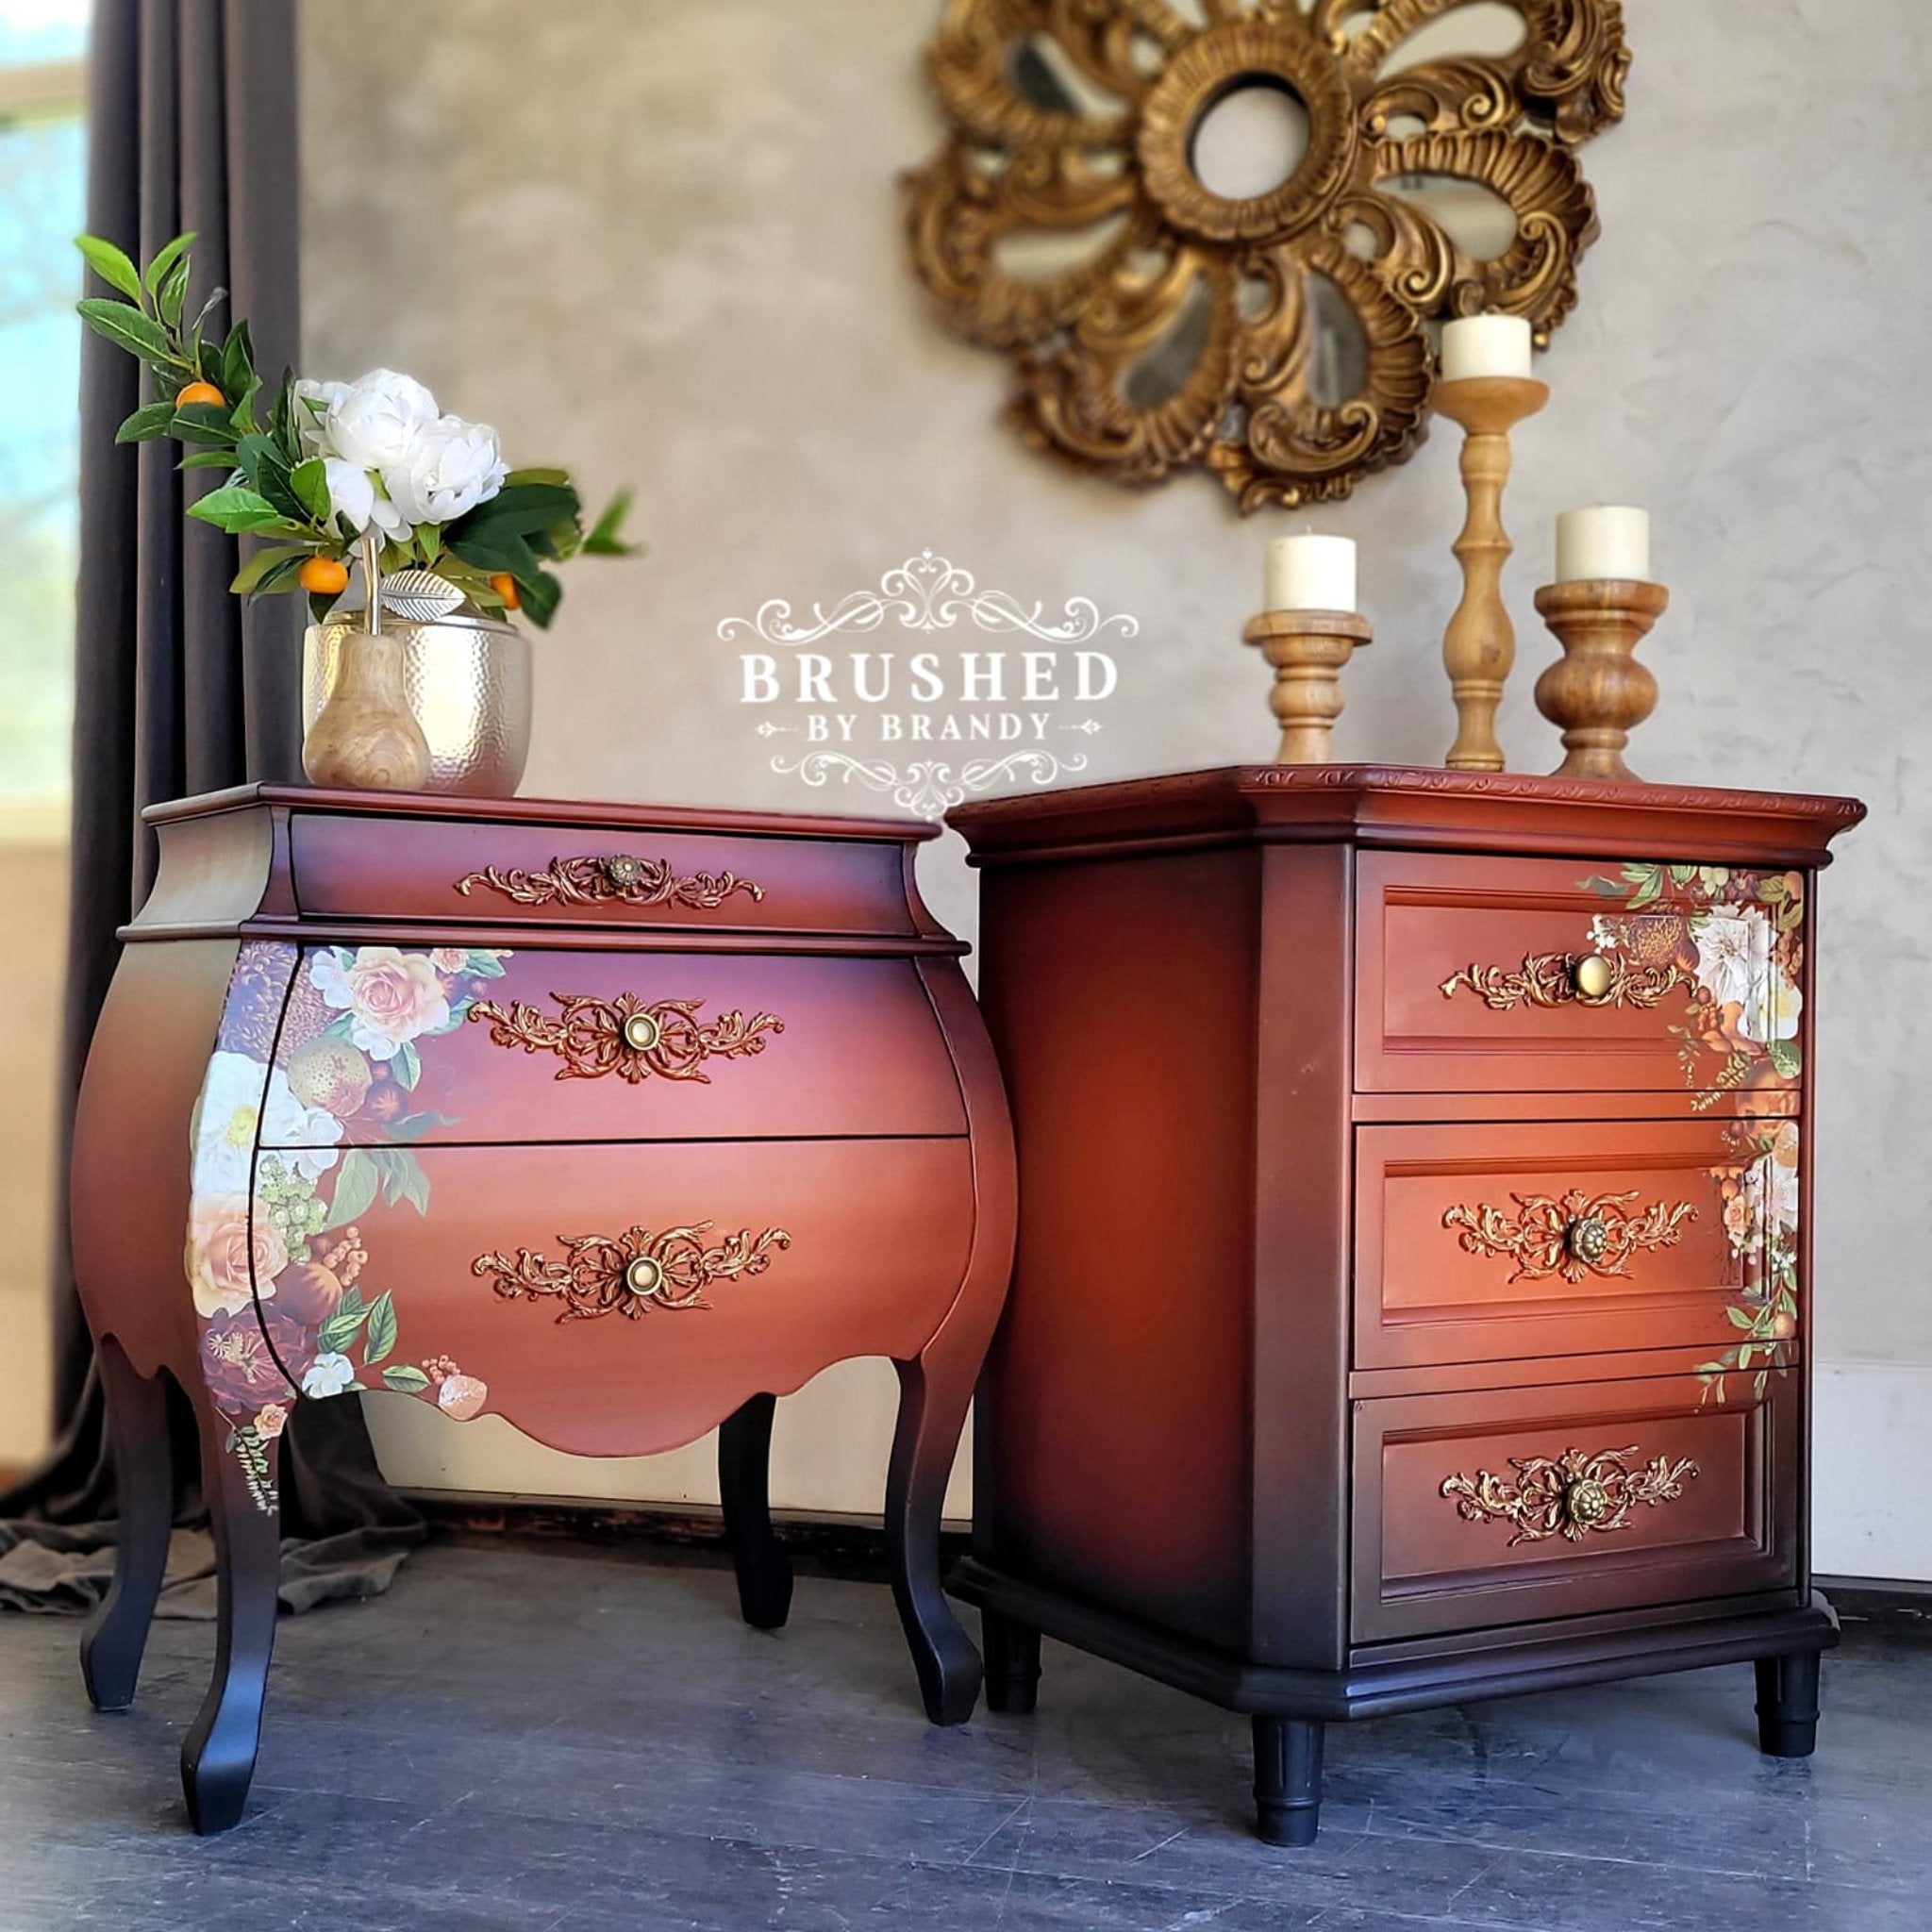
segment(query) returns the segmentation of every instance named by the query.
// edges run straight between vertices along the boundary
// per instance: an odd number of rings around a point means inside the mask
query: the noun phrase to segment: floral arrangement
[[[430,572],[474,607],[491,615],[522,608],[540,627],[550,624],[563,589],[549,565],[579,554],[629,555],[620,529],[630,500],[624,491],[586,528],[579,493],[561,469],[508,469],[494,428],[441,412],[429,390],[407,375],[378,368],[351,383],[298,379],[285,370],[261,422],[257,411],[263,388],[244,319],[220,336],[206,331],[226,293],[218,288],[192,320],[184,320],[192,233],[167,242],[142,271],[115,244],[88,235],[75,242],[90,267],[116,294],[80,300],[77,310],[95,332],[137,357],[150,370],[154,394],[121,424],[117,441],[134,443],[169,436],[190,448],[179,467],[226,469],[226,481],[191,505],[188,515],[231,533],[263,540],[230,585],[237,593],[308,592],[318,619],[348,583],[348,556],[360,545],[382,575],[403,569]]]

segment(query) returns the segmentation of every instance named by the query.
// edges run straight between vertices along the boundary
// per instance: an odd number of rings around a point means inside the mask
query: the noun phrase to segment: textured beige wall
[[[937,0],[308,0],[306,124],[309,360],[319,374],[389,361],[428,379],[451,407],[498,421],[514,454],[570,461],[594,489],[635,478],[651,558],[628,569],[581,568],[541,660],[531,791],[680,801],[808,802],[752,748],[715,625],[768,596],[833,599],[928,543],[1003,589],[1054,602],[1079,593],[1142,618],[1092,771],[1105,776],[1267,756],[1271,745],[1257,664],[1237,641],[1277,518],[1242,524],[1205,480],[1131,497],[1029,458],[995,425],[1006,372],[936,328],[904,261],[894,178],[937,135],[918,62]],[[1875,809],[1826,883],[1818,1199],[1819,1353],[1836,1364],[1820,1441],[1826,1485],[1901,1442],[1869,1441],[1859,1374],[1888,1363],[1932,1397],[1931,1209],[1914,1089],[1932,1034],[1917,982],[1932,945],[1932,819],[1923,750],[1932,709],[1920,564],[1932,484],[1932,395],[1920,345],[1932,281],[1922,242],[1932,159],[1932,39],[1913,0],[1770,0],[1752,9],[1626,0],[1636,60],[1629,122],[1585,151],[1607,232],[1584,269],[1584,302],[1543,363],[1555,401],[1522,437],[1509,516],[1524,553],[1510,581],[1525,654],[1502,723],[1518,763],[1553,761],[1528,691],[1548,647],[1527,600],[1547,571],[1553,512],[1581,500],[1648,503],[1674,608],[1647,652],[1666,692],[1638,757],[1650,777],[1859,791]],[[1360,541],[1364,599],[1380,635],[1350,673],[1345,754],[1430,762],[1450,736],[1434,651],[1454,595],[1455,441],[1445,434],[1319,523]],[[866,1497],[830,1471],[848,1416],[878,1427],[889,1384],[854,1376],[803,1419],[786,1500]],[[393,1466],[495,1488],[572,1486],[554,1465],[490,1444],[432,1441],[394,1437]],[[971,927],[971,875],[942,848],[925,874],[941,915]],[[669,1493],[699,1481],[692,1459],[603,1473],[619,1493]],[[1886,1537],[1833,1555],[1821,1510],[1821,1556],[1840,1568],[1871,1567]],[[1921,1430],[1932,1399],[1888,1409]]]

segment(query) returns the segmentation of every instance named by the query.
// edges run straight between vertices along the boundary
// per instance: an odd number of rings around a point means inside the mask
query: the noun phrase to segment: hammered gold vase
[[[528,754],[532,713],[532,668],[528,640],[510,624],[476,615],[452,614],[428,623],[386,616],[383,634],[400,641],[403,691],[429,746],[430,767],[423,791],[474,796],[512,797],[521,782]],[[302,703],[305,732],[321,711],[335,681],[344,639],[361,629],[362,612],[340,608],[307,630],[304,645]]]

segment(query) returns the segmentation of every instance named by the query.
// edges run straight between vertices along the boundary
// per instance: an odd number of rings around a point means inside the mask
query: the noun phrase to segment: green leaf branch
[[[187,515],[235,536],[260,540],[229,586],[237,594],[264,595],[308,588],[314,616],[325,616],[345,578],[335,571],[303,574],[313,558],[345,568],[360,534],[332,508],[325,460],[310,454],[302,435],[309,403],[296,393],[294,373],[285,369],[272,394],[265,424],[257,415],[263,390],[245,321],[235,321],[224,336],[205,332],[227,292],[217,287],[192,320],[184,320],[194,234],[175,236],[141,270],[124,250],[105,239],[82,234],[75,245],[111,295],[84,297],[75,307],[90,328],[142,362],[154,393],[121,423],[116,441],[135,444],[167,437],[185,447],[179,469],[225,469],[225,481],[190,505]],[[580,554],[613,557],[636,554],[622,533],[631,493],[620,491],[587,528],[579,491],[561,469],[510,471],[497,493],[446,525],[421,525],[407,541],[383,543],[377,565],[384,574],[406,568],[430,569],[463,592],[472,608],[494,617],[520,607],[540,628],[549,626],[564,591],[552,567]]]

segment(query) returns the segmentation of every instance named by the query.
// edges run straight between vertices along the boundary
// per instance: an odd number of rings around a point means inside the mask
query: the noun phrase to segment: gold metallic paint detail
[[[496,1294],[505,1299],[557,1299],[565,1303],[557,1322],[594,1320],[616,1312],[635,1321],[653,1307],[679,1310],[709,1307],[704,1291],[713,1283],[763,1274],[775,1252],[789,1248],[792,1238],[785,1229],[769,1228],[758,1234],[744,1228],[712,1243],[708,1240],[714,1224],[704,1221],[654,1233],[635,1226],[620,1237],[558,1236],[565,1254],[557,1260],[528,1249],[482,1255],[471,1264],[474,1275],[490,1279]]]
[[[1472,964],[1441,982],[1441,991],[1447,999],[1465,987],[1477,993],[1491,1009],[1505,1012],[1522,1005],[1553,1009],[1572,1003],[1589,1007],[1655,1008],[1674,988],[1695,991],[1696,976],[1674,960],[1640,965],[1616,955],[1558,954],[1526,956],[1519,970]]]
[[[466,897],[479,883],[502,893],[519,905],[621,903],[640,908],[671,905],[704,910],[717,909],[732,893],[744,892],[756,902],[763,899],[764,888],[733,873],[675,874],[669,861],[622,854],[555,858],[542,870],[484,868],[456,880],[454,889]]]
[[[1509,54],[1438,58],[1391,72],[1409,36],[1453,11],[1458,0],[1199,1],[1185,11],[1171,0],[948,0],[927,63],[949,129],[948,144],[908,178],[908,228],[914,266],[950,327],[1013,358],[1020,386],[1008,418],[1028,441],[1123,484],[1148,485],[1190,465],[1211,468],[1245,511],[1346,496],[1363,475],[1409,456],[1425,432],[1433,356],[1425,325],[1488,310],[1525,316],[1542,344],[1575,305],[1577,261],[1599,231],[1593,197],[1574,150],[1622,115],[1629,55],[1618,0],[1507,0],[1524,15],[1524,41]],[[1254,84],[1289,90],[1306,109],[1307,147],[1288,178],[1256,195],[1230,198],[1209,190],[1194,167],[1193,142],[1204,116],[1224,96]],[[1446,176],[1491,192],[1515,214],[1515,238],[1494,259],[1473,257],[1400,183]],[[1354,314],[1366,366],[1353,395],[1315,395],[1336,382],[1309,291],[1321,276]],[[1171,337],[1177,343],[1164,393],[1129,400],[1124,385],[1139,362]],[[1045,94],[1026,75],[1056,70]]]
[[[553,1053],[564,1062],[555,1078],[594,1078],[613,1073],[633,1085],[654,1075],[669,1080],[709,1084],[707,1061],[759,1055],[786,1024],[776,1015],[759,1012],[749,1018],[734,1008],[707,1023],[696,1018],[703,999],[660,1000],[647,1005],[628,991],[608,1001],[591,995],[551,993],[562,1011],[554,1017],[526,1002],[478,1002],[470,1008],[469,1020],[489,1023],[492,1042],[507,1048]]]
[[[1659,1457],[1634,1470],[1627,1463],[1641,1452],[1634,1446],[1587,1454],[1572,1447],[1554,1459],[1539,1457],[1509,1458],[1514,1479],[1480,1470],[1474,1476],[1455,1474],[1442,1481],[1439,1493],[1455,1502],[1458,1514],[1470,1523],[1507,1522],[1513,1526],[1508,1547],[1559,1536],[1573,1543],[1631,1526],[1632,1510],[1640,1504],[1655,1507],[1682,1497],[1684,1483],[1699,1474],[1695,1461]]]
[[[1443,1214],[1442,1226],[1460,1230],[1459,1244],[1470,1255],[1505,1257],[1517,1263],[1510,1281],[1545,1279],[1556,1275],[1574,1285],[1591,1275],[1627,1276],[1632,1255],[1677,1245],[1685,1224],[1697,1217],[1692,1203],[1654,1203],[1634,1215],[1626,1210],[1639,1197],[1637,1191],[1591,1196],[1581,1190],[1569,1190],[1560,1197],[1512,1194],[1518,1216],[1488,1204],[1451,1206]]]

